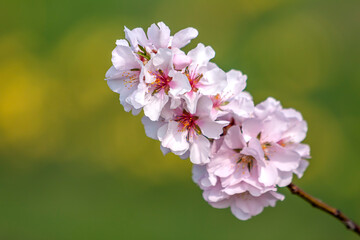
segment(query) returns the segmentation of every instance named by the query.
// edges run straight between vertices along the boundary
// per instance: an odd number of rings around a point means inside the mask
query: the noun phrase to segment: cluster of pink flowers
[[[169,28],[163,22],[149,26],[146,35],[142,28],[129,29],[125,27],[125,39],[117,40],[115,48],[112,53],[112,66],[106,74],[107,83],[113,91],[120,94],[120,102],[126,111],[131,111],[134,115],[144,111],[142,121],[147,136],[161,142],[161,149],[164,154],[171,152],[185,159],[189,158],[193,165],[193,180],[203,191],[203,198],[215,208],[231,208],[232,213],[242,221],[260,213],[267,206],[274,206],[277,200],[283,200],[284,196],[277,192],[277,187],[283,187],[291,183],[294,172],[300,178],[307,167],[310,154],[309,146],[300,142],[306,137],[307,125],[300,113],[293,109],[284,109],[279,102],[271,97],[255,106],[251,95],[245,91],[247,76],[236,70],[225,72],[210,60],[215,57],[215,50],[200,43],[187,53],[180,50],[199,34],[195,28],[186,28],[171,36]]]

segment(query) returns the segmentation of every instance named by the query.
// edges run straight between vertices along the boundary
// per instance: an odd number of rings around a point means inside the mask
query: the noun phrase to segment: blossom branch
[[[286,186],[294,174],[301,177],[309,164],[310,147],[302,142],[306,136],[308,127],[300,112],[290,108],[283,108],[280,102],[271,97],[256,105],[250,93],[244,91],[246,86],[247,76],[236,70],[225,72],[210,60],[216,55],[212,48],[201,43],[187,53],[180,50],[198,35],[198,31],[190,27],[179,31],[171,37],[169,27],[162,22],[149,26],[147,33],[141,28],[130,30],[125,27],[125,39],[117,40],[115,48],[112,53],[112,65],[106,74],[107,83],[113,91],[120,94],[120,102],[127,112],[131,111],[135,115],[143,111],[145,116],[141,119],[147,136],[161,142],[161,149],[164,154],[172,152],[184,159],[189,158],[193,164],[193,180],[203,191],[203,198],[216,208],[230,208],[232,213],[240,220],[246,220],[261,213],[265,207],[274,206],[278,200],[283,200],[284,196],[277,192],[277,186]],[[292,193],[298,195],[313,205],[341,220],[346,226],[360,235],[360,227],[336,209],[322,202],[306,193],[293,184],[287,185]]]
[[[287,186],[291,192],[292,193],[302,198],[306,201],[310,203],[313,207],[318,208],[330,214],[341,221],[347,228],[353,231],[359,235],[360,235],[360,226],[346,216],[339,210],[323,202],[307,193],[292,183],[291,183]]]

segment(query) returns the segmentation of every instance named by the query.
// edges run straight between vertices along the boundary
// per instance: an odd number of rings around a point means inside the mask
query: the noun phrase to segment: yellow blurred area
[[[29,68],[28,63],[14,62],[8,62],[0,71],[0,78],[4,80],[0,89],[0,119],[1,129],[5,138],[9,143],[14,144],[17,142],[30,141],[37,138],[43,124],[43,118],[44,108],[43,103],[45,99],[44,93],[45,89],[40,84],[38,77],[39,75],[34,74]]]
[[[79,159],[95,162],[104,168],[113,171],[123,168],[139,177],[157,181],[167,176],[182,177],[189,175],[190,165],[174,156],[163,157],[157,142],[147,138],[139,118],[123,111],[118,99],[118,95],[111,92],[103,76],[110,65],[110,58],[111,50],[105,53],[100,46],[109,45],[108,35],[114,34],[112,25],[105,29],[102,24],[97,26],[95,22],[87,21],[73,28],[60,42],[49,57],[39,58],[25,48],[19,49],[17,44],[13,44],[9,50],[9,42],[18,44],[22,41],[21,36],[8,36],[9,41],[0,42],[0,49],[7,49],[8,53],[3,56],[4,63],[0,69],[0,78],[5,80],[1,82],[0,91],[0,126],[1,136],[0,140],[1,148],[5,151],[15,151],[22,156],[13,164],[32,164],[27,161],[59,161]],[[33,44],[29,39],[27,45]],[[98,125],[97,120],[103,122]]]

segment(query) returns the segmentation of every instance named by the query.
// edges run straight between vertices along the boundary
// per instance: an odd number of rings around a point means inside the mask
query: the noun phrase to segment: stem
[[[330,214],[341,221],[347,228],[353,231],[359,235],[360,235],[360,226],[346,216],[339,210],[323,202],[307,193],[292,183],[291,183],[287,186],[291,192],[292,193],[302,198],[306,201],[310,203],[313,207],[318,208]]]

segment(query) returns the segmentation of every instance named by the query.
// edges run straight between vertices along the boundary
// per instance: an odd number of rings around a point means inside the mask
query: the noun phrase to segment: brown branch
[[[343,214],[342,212],[335,208],[325,203],[305,192],[301,189],[292,183],[291,183],[287,186],[291,192],[292,193],[302,198],[306,201],[310,203],[313,207],[318,208],[330,214],[341,221],[347,228],[353,231],[359,235],[360,235],[360,226]]]

